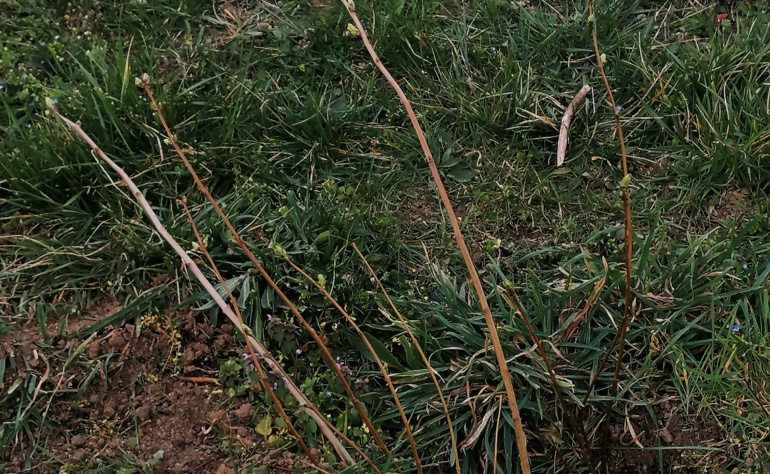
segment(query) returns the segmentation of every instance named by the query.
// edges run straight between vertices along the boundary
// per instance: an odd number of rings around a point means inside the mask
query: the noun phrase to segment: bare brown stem
[[[195,262],[169,233],[160,221],[154,211],[141,192],[125,171],[109,158],[103,152],[83,130],[79,125],[62,116],[56,112],[56,116],[63,121],[90,146],[97,156],[115,171],[121,178],[147,215],[160,236],[168,243],[181,259],[183,263],[195,276],[223,313],[234,325],[238,325],[239,321],[236,315],[225,302],[201,271]],[[328,421],[288,377],[288,391],[298,400],[311,409],[308,413],[322,430],[329,441],[338,453],[349,464],[354,464],[353,459],[342,447],[338,439],[326,429]],[[267,360],[271,368],[281,371],[285,375],[282,368],[275,361],[271,354],[255,339],[249,334],[248,339],[252,346],[261,356]]]
[[[513,289],[508,289],[507,293],[513,301],[516,306],[512,305],[508,297],[504,298],[511,306],[515,308],[521,316],[533,341],[535,344],[546,367],[553,388],[556,393],[564,414],[573,433],[577,440],[589,469],[591,473],[595,472],[590,449],[587,444],[587,439],[586,434],[582,426],[578,427],[570,413],[561,389],[549,359],[543,347],[541,342],[529,320],[520,302]]]
[[[498,437],[500,424],[500,420],[503,402],[502,395],[499,399],[497,418],[495,430],[494,444],[493,459],[493,467],[492,474],[497,474],[497,463],[498,441]]]
[[[444,397],[443,392],[432,367],[418,340],[412,331],[410,326],[400,313],[389,296],[384,286],[366,259],[354,243],[351,245],[362,260],[379,287],[391,307],[400,321],[404,329],[409,335],[412,342],[417,349],[432,379],[443,408],[449,429],[451,445],[455,459],[455,465],[456,471],[460,474],[461,470],[458,449],[452,421],[449,413],[448,406]]]
[[[477,295],[495,353],[509,404],[513,421],[521,467],[523,474],[530,474],[531,471],[527,451],[526,438],[519,411],[512,380],[493,317],[487,301],[482,284],[470,255],[458,221],[423,132],[409,101],[398,84],[382,63],[368,39],[366,31],[360,21],[354,10],[346,0],[340,0],[347,10],[358,31],[365,46],[375,64],[397,94],[410,119],[427,160],[431,173],[452,226],[455,239],[469,273],[469,277]]]
[[[288,307],[303,327],[311,336],[321,350],[323,358],[329,363],[330,367],[342,384],[351,402],[378,445],[386,455],[390,453],[381,436],[367,415],[327,346],[317,333],[307,322],[296,307],[280,289],[249,249],[243,239],[233,226],[207,188],[200,179],[178,144],[175,136],[168,127],[161,110],[154,98],[147,83],[143,83],[144,89],[151,101],[162,125],[166,132],[172,145],[189,171],[201,193],[207,198],[230,232],[236,243],[244,252],[268,284]]]
[[[379,369],[382,374],[391,393],[402,420],[413,454],[418,473],[422,473],[423,471],[413,434],[407,417],[387,370],[366,336],[353,319],[323,287],[318,282],[305,272],[287,257],[285,260],[294,270],[298,272],[307,280],[315,286],[348,322],[362,340],[373,357]]]
[[[592,309],[598,300],[601,293],[601,290],[605,284],[608,272],[608,265],[606,259],[602,258],[605,271],[604,275],[596,284],[584,307],[575,317],[563,333],[559,336],[559,340],[569,339],[581,324],[582,320]]]
[[[595,20],[592,0],[588,0],[589,18],[589,27],[598,66],[612,107],[621,150],[621,158],[624,178],[621,184],[621,193],[623,201],[625,218],[624,223],[624,251],[626,272],[623,316],[619,330],[619,338],[618,355],[615,367],[604,427],[602,447],[602,460],[605,470],[609,469],[607,461],[607,450],[609,442],[609,432],[612,411],[614,404],[614,399],[617,394],[618,383],[625,347],[631,301],[631,282],[633,243],[633,235],[630,202],[630,177],[628,172],[627,159],[622,126],[620,119],[619,110],[616,104],[604,70],[602,58],[598,46],[595,29]]]
[[[576,109],[591,89],[589,85],[585,84],[580,90],[570,103],[565,111],[561,124],[557,152],[557,167],[561,167],[565,159],[566,151],[568,140],[568,133],[570,124]]]

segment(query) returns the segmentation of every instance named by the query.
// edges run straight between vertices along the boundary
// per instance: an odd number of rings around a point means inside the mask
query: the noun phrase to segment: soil
[[[700,416],[689,416],[682,413],[673,401],[664,401],[653,408],[659,426],[656,430],[655,424],[647,412],[640,409],[637,413],[629,414],[625,423],[611,426],[612,446],[623,449],[611,449],[609,458],[610,473],[624,473],[632,472],[640,474],[651,473],[699,473],[722,472],[719,468],[727,466],[728,462],[722,449],[713,451],[698,449],[669,449],[677,447],[704,448],[719,446],[724,449],[724,436],[720,428],[710,420]],[[656,447],[662,446],[662,470]]]
[[[715,223],[724,223],[728,221],[732,221],[737,218],[742,220],[748,215],[752,215],[756,214],[756,205],[749,200],[749,196],[747,191],[731,187],[726,187],[721,195],[717,204],[711,207],[711,220]]]
[[[0,390],[6,390],[28,374],[36,374],[42,381],[34,411],[48,419],[42,430],[35,425],[38,446],[44,445],[49,453],[35,452],[31,469],[23,470],[33,440],[23,434],[4,451],[0,464],[6,463],[6,472],[59,472],[49,461],[57,458],[66,464],[70,472],[97,467],[105,461],[128,457],[138,464],[156,461],[152,472],[230,473],[233,457],[237,464],[265,465],[269,470],[292,471],[298,460],[292,453],[275,453],[255,431],[255,415],[261,407],[237,397],[230,398],[215,383],[184,380],[185,376],[217,378],[220,359],[238,357],[231,324],[216,329],[188,308],[143,320],[141,333],[134,324],[106,328],[85,341],[77,338],[78,332],[121,309],[121,301],[105,299],[77,317],[68,318],[63,333],[50,339],[51,348],[47,350],[36,322],[16,326],[0,338],[0,358],[8,357]],[[58,335],[60,322],[50,322],[48,335]],[[169,324],[173,318],[178,324]]]
[[[405,194],[401,203],[394,212],[394,216],[406,222],[415,226],[422,231],[434,227],[441,219],[441,203],[433,198],[427,183],[415,183],[413,188]]]

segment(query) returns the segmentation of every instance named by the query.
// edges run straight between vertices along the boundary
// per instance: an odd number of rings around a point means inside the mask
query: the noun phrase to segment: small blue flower
[[[296,352],[296,354],[301,355],[303,353],[302,349],[297,349]]]
[[[274,390],[278,388],[277,382],[273,384],[273,388]]]
[[[740,331],[740,327],[736,325],[734,325],[731,327],[731,331],[735,333],[738,333]]]
[[[247,360],[251,357],[249,353],[244,353],[243,352],[242,357],[244,360]]]
[[[4,89],[6,83],[5,82],[5,81],[0,80],[0,90]]]
[[[286,379],[283,380],[284,384],[284,387],[288,387],[289,385],[289,381]]]
[[[499,51],[494,47],[490,47],[490,52],[493,54],[499,54]]]
[[[615,106],[615,110],[618,112],[622,110],[622,106],[618,104],[618,105]]]
[[[331,392],[327,391],[326,393],[326,397],[329,398],[332,396]]]
[[[39,44],[41,46],[45,46],[45,42],[44,41],[40,41]]]
[[[58,102],[56,98],[51,98],[51,99],[52,102],[55,106]]]
[[[741,266],[741,267],[743,270],[747,270],[748,269],[748,265],[745,263],[744,262]]]

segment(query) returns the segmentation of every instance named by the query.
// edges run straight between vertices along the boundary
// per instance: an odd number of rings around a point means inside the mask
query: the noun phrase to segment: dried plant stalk
[[[591,87],[586,84],[580,90],[570,103],[565,111],[561,124],[557,152],[557,167],[561,167],[565,159],[566,151],[568,140],[568,133],[570,124],[576,109],[586,96],[591,89]]]
[[[624,211],[624,241],[625,273],[625,288],[623,317],[615,339],[619,339],[617,358],[605,420],[602,447],[602,460],[605,470],[609,469],[607,462],[607,449],[609,442],[609,432],[612,410],[617,391],[622,361],[624,355],[631,301],[631,282],[633,242],[632,218],[630,204],[630,176],[628,172],[627,158],[622,126],[620,119],[620,109],[615,102],[613,94],[604,70],[602,56],[599,51],[595,29],[595,19],[592,0],[588,0],[589,17],[588,21],[598,67],[606,89],[612,108],[621,150],[621,161],[624,176],[620,185]],[[613,343],[608,351],[608,355],[612,350]]]
[[[587,438],[583,425],[578,426],[571,415],[554,370],[540,340],[528,318],[518,298],[512,288],[508,288],[507,293],[510,299],[504,294],[500,294],[510,306],[518,311],[524,321],[531,338],[532,338],[545,365],[553,388],[556,394],[571,430],[576,438],[591,473],[595,473],[590,448],[587,443]]]
[[[317,288],[348,322],[362,340],[373,357],[390,391],[405,427],[405,431],[410,444],[418,473],[422,473],[423,471],[416,445],[408,418],[400,402],[398,395],[387,370],[366,336],[353,319],[338,303],[327,291],[327,290],[286,256],[285,261],[296,271]]]
[[[63,121],[90,146],[97,156],[115,171],[119,175],[150,219],[153,225],[160,235],[172,248],[178,254],[185,266],[189,269],[226,316],[233,324],[238,325],[238,318],[221,297],[201,271],[195,262],[169,233],[160,221],[154,211],[141,192],[124,170],[111,160],[82,129],[79,125],[62,116],[56,112],[56,116]],[[315,410],[308,410],[308,415],[314,420],[340,456],[349,464],[354,464],[352,457],[345,451],[340,442],[330,431],[327,427],[328,421],[303,394],[291,379],[287,378],[289,392],[298,400],[309,408],[315,408]],[[279,370],[285,374],[266,349],[255,339],[250,335],[246,338],[252,346],[268,363],[274,369]]]
[[[246,343],[247,348],[254,366],[257,371],[261,384],[268,393],[274,404],[278,410],[280,415],[287,425],[289,430],[300,445],[301,448],[312,462],[314,466],[318,468],[317,461],[308,448],[297,431],[294,425],[286,413],[279,399],[274,392],[260,363],[255,354],[254,349],[247,336],[243,328],[245,327],[239,307],[235,298],[231,292],[208,251],[205,242],[201,238],[185,200],[187,199],[183,198],[179,201],[182,205],[200,248],[207,259],[211,268],[228,295],[233,309],[238,320],[237,327]]]
[[[470,255],[453,208],[426,140],[423,132],[409,101],[398,84],[382,63],[368,39],[367,34],[354,9],[346,0],[340,0],[347,10],[369,54],[377,67],[397,94],[410,119],[427,160],[431,173],[452,226],[455,239],[469,273],[469,277],[477,295],[488,330],[504,385],[513,421],[520,464],[523,474],[531,473],[526,444],[526,438],[521,419],[511,377],[497,331],[484,291],[482,284]]]
[[[329,363],[330,367],[342,384],[351,402],[378,445],[386,455],[391,454],[381,436],[364,410],[330,351],[322,339],[317,333],[307,322],[296,307],[280,289],[248,248],[245,242],[200,179],[184,153],[178,144],[175,136],[168,127],[161,110],[154,98],[147,82],[143,82],[142,86],[150,99],[161,123],[165,130],[173,147],[177,152],[193,178],[198,189],[209,201],[232,235],[236,243],[244,252],[268,284],[290,310],[304,328],[318,345],[322,353],[323,358]],[[400,473],[400,468],[396,468]]]

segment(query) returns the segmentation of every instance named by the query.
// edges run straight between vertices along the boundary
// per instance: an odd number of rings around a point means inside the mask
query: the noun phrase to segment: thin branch
[[[356,396],[327,346],[317,333],[307,322],[296,307],[280,289],[246,245],[243,239],[233,226],[207,188],[200,179],[178,144],[175,136],[168,127],[161,110],[154,98],[147,82],[143,82],[142,86],[150,99],[162,125],[166,132],[172,145],[184,163],[194,180],[196,185],[202,194],[207,198],[234,238],[236,243],[244,252],[268,284],[290,310],[304,328],[318,345],[321,350],[323,358],[329,363],[330,367],[342,384],[351,402],[380,448],[386,455],[390,453],[381,436],[369,418]]]
[[[591,87],[586,84],[580,90],[570,103],[565,111],[561,124],[557,152],[557,161],[556,166],[561,167],[565,159],[566,151],[568,140],[568,133],[570,124],[576,109],[591,89]]]
[[[169,233],[160,221],[152,208],[141,192],[124,170],[111,160],[82,129],[79,125],[62,116],[56,112],[56,116],[63,121],[90,146],[100,159],[109,165],[122,179],[142,208],[147,214],[153,225],[164,240],[168,243],[181,259],[183,263],[195,276],[223,313],[235,325],[239,324],[237,316],[221,297],[201,271],[195,262]],[[331,435],[324,428],[328,420],[316,410],[307,412],[321,428],[329,441],[348,464],[354,464],[353,460],[342,447],[338,439]],[[272,369],[283,371],[261,343],[249,335],[248,340],[260,355],[267,360]],[[288,378],[288,391],[299,401],[309,407],[314,407],[294,383]]]
[[[448,425],[453,454],[455,458],[455,465],[456,471],[460,474],[461,470],[456,438],[451,418],[449,414],[448,406],[444,397],[443,392],[432,367],[418,340],[411,329],[410,325],[406,321],[400,313],[389,296],[384,286],[366,259],[354,242],[352,245],[355,251],[359,256],[376,282],[391,307],[400,321],[404,329],[409,335],[412,342],[415,346],[419,353],[423,362],[428,370],[440,399]]]
[[[625,347],[631,301],[631,275],[632,271],[633,235],[630,202],[630,176],[628,172],[626,151],[622,127],[620,120],[620,109],[616,104],[604,70],[602,58],[598,46],[595,29],[595,20],[592,0],[588,0],[589,18],[589,27],[598,67],[604,83],[612,107],[621,150],[621,158],[624,178],[621,183],[620,189],[624,210],[624,233],[625,279],[625,291],[623,316],[619,331],[619,340],[618,351],[604,427],[602,447],[602,460],[605,470],[608,469],[607,458],[607,450],[609,442],[609,431],[613,406],[618,387],[618,383]]]
[[[582,452],[591,473],[595,472],[592,460],[590,449],[587,443],[587,437],[583,426],[578,427],[570,413],[563,394],[549,359],[543,347],[541,342],[529,320],[518,298],[511,287],[507,292],[510,299],[504,294],[501,294],[509,305],[518,311],[524,321],[531,338],[532,338],[545,365],[553,388],[556,393],[564,414],[573,433],[577,439]],[[511,304],[511,298],[515,304]]]
[[[470,279],[478,298],[494,350],[510,408],[513,421],[521,467],[523,474],[530,474],[531,470],[527,453],[526,438],[521,419],[511,376],[507,366],[507,362],[485,294],[482,284],[470,255],[458,221],[423,132],[409,101],[398,84],[382,63],[368,39],[367,34],[354,9],[346,0],[340,0],[347,10],[366,48],[375,64],[397,94],[409,117],[425,155],[433,178],[452,226],[455,239],[468,270]]]

